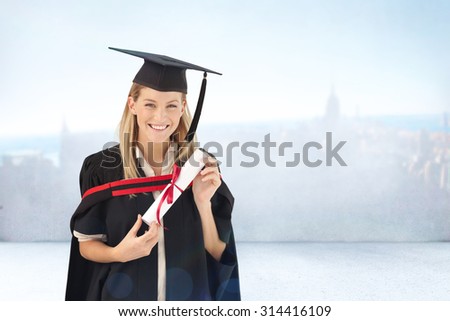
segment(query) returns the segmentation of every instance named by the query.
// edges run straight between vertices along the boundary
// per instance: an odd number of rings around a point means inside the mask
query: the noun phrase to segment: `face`
[[[183,94],[179,92],[162,92],[146,87],[140,91],[140,95],[136,101],[131,97],[128,98],[128,105],[132,114],[136,115],[139,129],[138,138],[138,142],[145,143],[151,142],[156,143],[169,142],[170,136],[174,133],[178,126],[187,102],[183,98]]]

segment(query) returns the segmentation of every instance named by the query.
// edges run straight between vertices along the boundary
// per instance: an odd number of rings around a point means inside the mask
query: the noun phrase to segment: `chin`
[[[168,133],[147,133],[147,135],[145,137],[147,138],[148,142],[156,143],[160,143],[169,142],[170,140],[171,133],[170,132]]]
[[[170,141],[170,136],[168,137],[156,137],[153,135],[149,135],[146,137],[148,142],[155,143],[162,143]]]

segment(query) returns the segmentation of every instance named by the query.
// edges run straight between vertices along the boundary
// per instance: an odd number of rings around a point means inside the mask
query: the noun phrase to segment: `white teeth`
[[[152,129],[159,130],[163,130],[167,128],[169,126],[167,125],[156,125],[150,124],[150,126]]]

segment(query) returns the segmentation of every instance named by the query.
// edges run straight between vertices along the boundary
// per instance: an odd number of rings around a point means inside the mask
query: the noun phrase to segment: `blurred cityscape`
[[[450,241],[450,130],[449,115],[444,112],[440,115],[368,117],[356,114],[351,117],[341,116],[338,96],[332,90],[325,106],[323,116],[312,120],[248,124],[200,125],[199,135],[201,146],[208,142],[219,142],[224,151],[218,155],[224,179],[236,198],[233,221],[237,239],[243,241]],[[114,140],[114,133],[72,133],[63,123],[60,136],[33,143],[33,138],[28,139],[33,146],[11,142],[2,145],[0,168],[0,241],[67,241],[70,237],[69,220],[80,199],[78,177],[82,162],[86,156],[102,149],[105,144]],[[287,165],[308,141],[315,141],[325,146],[326,132],[332,132],[333,147],[340,141],[346,141],[339,153],[348,166],[342,166],[334,160],[332,166],[308,167],[301,163],[291,168]],[[261,162],[255,167],[243,167],[241,161],[251,161],[236,148],[232,154],[224,152],[229,143],[262,142],[267,134],[279,145],[283,142],[293,142],[293,147],[282,155],[274,149],[269,157],[277,164],[273,168],[263,161],[267,156],[261,148],[253,150],[260,158]],[[310,150],[309,159],[324,159],[324,150]],[[212,148],[211,153],[218,153]]]

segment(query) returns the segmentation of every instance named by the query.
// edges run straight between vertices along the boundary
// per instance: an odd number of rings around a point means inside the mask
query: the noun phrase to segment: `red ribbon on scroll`
[[[165,191],[158,205],[156,213],[157,222],[161,225],[160,218],[160,210],[162,205],[167,198],[167,204],[172,204],[173,202],[173,195],[175,186],[182,194],[183,190],[180,187],[175,184],[180,174],[181,170],[182,169],[175,164],[173,166],[173,170],[171,182],[170,181],[169,186]]]

